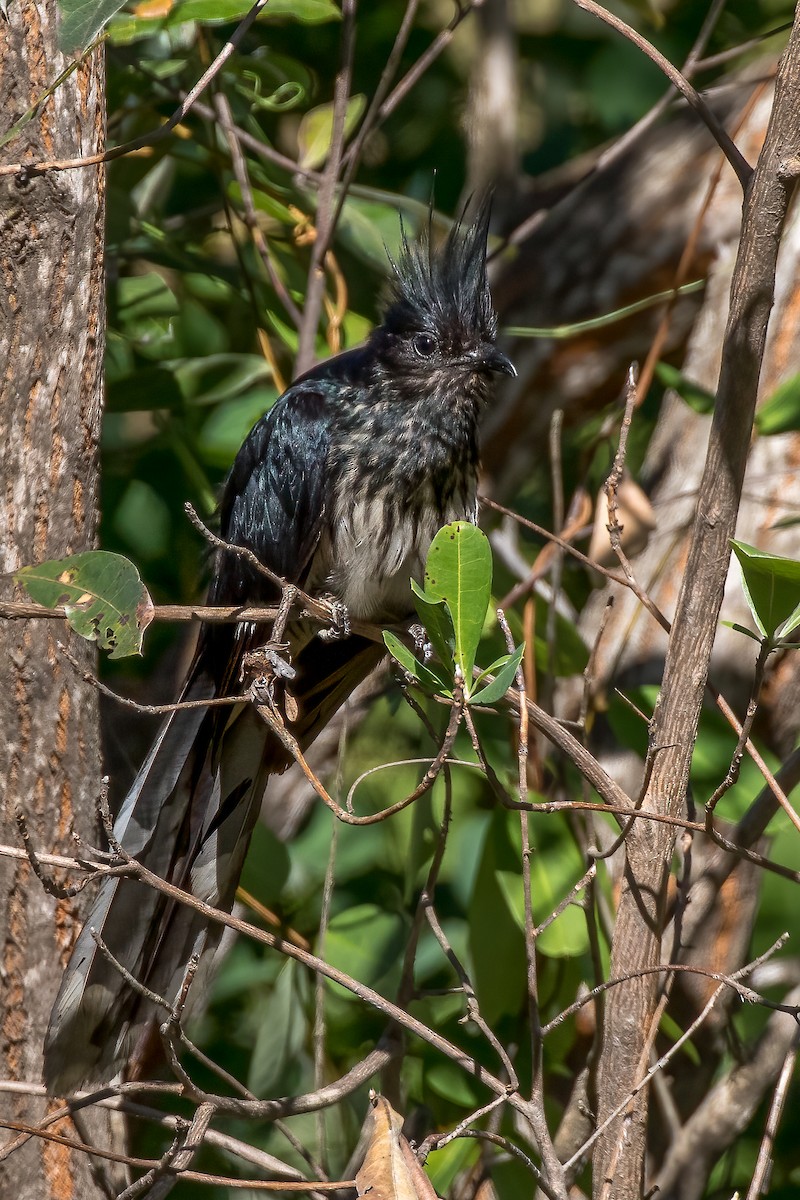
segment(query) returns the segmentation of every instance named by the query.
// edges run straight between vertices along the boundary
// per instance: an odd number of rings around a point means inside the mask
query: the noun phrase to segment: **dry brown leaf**
[[[367,1151],[363,1164],[355,1177],[358,1196],[369,1196],[369,1200],[437,1200],[435,1190],[401,1131],[404,1119],[392,1109],[386,1098],[371,1092]]]

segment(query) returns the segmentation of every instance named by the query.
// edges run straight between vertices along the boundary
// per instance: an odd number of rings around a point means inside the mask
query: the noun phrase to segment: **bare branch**
[[[595,16],[621,33],[655,63],[701,118],[722,150],[735,173],[744,191],[748,189],[753,171],[731,139],[713,111],[697,91],[673,64],[667,59],[650,43],[626,23],[593,0],[573,0],[577,6]]]

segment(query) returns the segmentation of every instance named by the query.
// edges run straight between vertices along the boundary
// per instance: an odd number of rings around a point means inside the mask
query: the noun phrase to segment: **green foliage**
[[[732,541],[732,547],[741,569],[743,590],[754,619],[763,637],[776,642],[786,638],[800,625],[800,562],[764,552],[739,541]]]
[[[759,408],[755,420],[755,429],[762,435],[773,435],[793,431],[800,428],[800,375],[794,375],[778,386],[775,390]]]
[[[14,575],[15,581],[23,585],[33,600],[47,607],[64,606],[69,624],[82,637],[96,641],[101,648],[109,650],[111,659],[141,653],[143,634],[152,617],[150,598],[134,565],[120,555],[103,551],[89,551],[60,560],[54,560],[18,569]]]
[[[473,679],[476,654],[486,621],[492,586],[492,558],[488,540],[480,529],[466,521],[457,521],[442,528],[434,538],[427,557],[424,588],[411,581],[417,610],[439,662],[435,667],[418,660],[392,631],[384,631],[384,641],[391,654],[410,675],[430,691],[452,697],[454,679],[463,681],[465,699],[470,703],[494,704],[504,696],[513,681],[524,652],[524,645],[517,647],[513,653],[502,655]]]
[[[674,391],[691,408],[698,413],[705,414],[713,411],[715,396],[686,377],[683,373],[669,363],[659,362],[656,368],[656,375],[662,383]]]
[[[298,143],[300,152],[299,165],[304,168],[318,168],[323,165],[329,154],[333,133],[334,107],[332,103],[327,103],[309,111],[303,116],[298,129]],[[349,137],[360,121],[366,108],[367,100],[364,95],[357,95],[350,98],[345,111],[344,124],[345,137]]]
[[[66,54],[85,49],[97,36],[110,19],[115,15],[124,4],[126,0],[60,0],[62,19],[59,41]]]

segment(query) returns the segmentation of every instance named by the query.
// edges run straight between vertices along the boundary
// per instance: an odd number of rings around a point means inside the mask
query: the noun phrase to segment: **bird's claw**
[[[428,662],[433,657],[433,647],[428,639],[427,632],[422,624],[415,623],[410,626],[408,631],[414,642],[414,647],[416,655],[424,662]]]
[[[349,637],[351,633],[350,617],[346,606],[340,601],[334,600],[330,601],[331,612],[331,625],[321,630],[318,635],[321,640],[330,642]]]
[[[287,681],[296,678],[296,672],[288,657],[289,645],[284,643],[268,642],[243,656],[240,674],[241,681],[249,681],[249,687],[255,702],[274,704],[273,688],[276,680]]]

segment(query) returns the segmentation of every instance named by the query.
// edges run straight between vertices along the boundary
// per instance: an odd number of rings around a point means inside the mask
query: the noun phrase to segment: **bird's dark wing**
[[[306,378],[294,384],[252,430],[238,454],[225,485],[220,506],[220,534],[225,542],[250,549],[267,568],[289,583],[303,586],[318,545],[326,512],[327,463],[330,437],[330,411],[323,382]],[[216,681],[218,696],[241,690],[240,667],[244,654],[268,637],[265,626],[249,628],[230,625],[208,625],[198,644],[197,658]],[[281,599],[278,587],[239,556],[227,551],[218,551],[208,598],[211,604],[275,604]],[[220,730],[220,720],[214,721],[216,731]]]
[[[324,382],[307,377],[292,386],[253,429],[238,454],[225,486],[220,507],[220,529],[223,540],[251,549],[263,564],[290,583],[303,584],[320,535],[324,515],[331,416]],[[275,598],[275,588],[238,557],[222,553],[212,582],[210,602],[223,604],[248,603]]]

